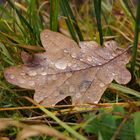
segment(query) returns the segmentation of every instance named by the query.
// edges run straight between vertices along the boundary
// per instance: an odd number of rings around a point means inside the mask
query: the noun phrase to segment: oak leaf
[[[92,41],[88,41],[80,42],[79,45],[71,39],[59,33],[48,30],[41,31],[41,40],[46,52],[33,54],[34,56],[29,55],[28,53],[22,52],[21,56],[23,60],[24,64],[17,66],[13,66],[5,69],[4,74],[6,79],[11,83],[23,88],[31,89],[35,89],[34,100],[43,105],[54,105],[68,96],[71,96],[73,104],[90,103],[98,103],[102,95],[110,83],[114,80],[121,84],[125,84],[129,82],[131,78],[130,72],[126,69],[125,65],[129,62],[130,57],[129,48],[125,49],[119,48],[115,41],[111,41],[105,42],[104,47],[100,47],[96,42]]]

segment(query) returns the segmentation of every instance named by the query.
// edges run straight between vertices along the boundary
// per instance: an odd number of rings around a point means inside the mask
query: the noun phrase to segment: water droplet
[[[113,77],[114,76],[118,75],[116,73],[112,73]]]
[[[57,76],[56,75],[52,75],[51,79],[53,80],[57,80]]]
[[[24,79],[20,79],[17,81],[21,84],[25,83],[25,80]]]
[[[104,87],[106,85],[104,83],[100,83],[99,85],[100,87]]]
[[[97,62],[95,63],[100,63],[100,62],[98,58],[95,57],[97,56],[92,56],[92,59],[94,60],[91,60]]]
[[[69,68],[72,64],[70,63],[68,63]]]
[[[92,58],[91,57],[87,57],[87,59],[90,63],[92,60]]]
[[[45,38],[49,37],[47,36],[49,35],[45,35]]]
[[[68,65],[66,61],[64,60],[59,60],[55,63],[55,67],[58,69],[62,69],[62,70],[66,69],[67,65]]]
[[[47,72],[43,71],[44,72],[39,73],[44,76],[47,75]]]
[[[64,49],[64,53],[68,53],[70,52],[66,49]]]
[[[29,81],[29,86],[34,86],[35,84],[35,82],[33,81]]]
[[[23,72],[21,72],[20,75],[23,76],[26,74]]]
[[[28,72],[28,75],[31,76],[36,76],[37,74],[38,73],[34,70],[32,70]]]
[[[66,73],[67,78],[68,77],[71,77],[72,75],[72,73],[70,72],[68,73]]]
[[[110,55],[109,54],[109,59],[113,59],[114,57]]]
[[[77,93],[76,93],[75,97],[78,98],[82,97],[81,96],[81,93],[79,92]]]
[[[10,79],[14,79],[16,77],[14,75],[10,75]]]
[[[69,92],[75,92],[75,88],[72,84],[69,88]]]
[[[71,56],[74,58],[76,58],[76,53],[72,53]]]
[[[99,103],[97,102],[99,101],[94,101],[95,104]]]

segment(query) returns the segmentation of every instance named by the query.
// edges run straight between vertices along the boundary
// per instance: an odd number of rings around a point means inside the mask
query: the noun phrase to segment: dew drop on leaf
[[[106,85],[104,83],[100,83],[99,85],[100,87],[104,87]]]
[[[72,53],[71,56],[74,58],[76,58],[76,53]]]
[[[29,81],[29,86],[34,86],[35,84],[35,82],[33,81]]]
[[[45,35],[45,38],[48,38],[48,35]]]
[[[23,76],[26,74],[23,72],[21,72],[20,75]]]
[[[75,97],[78,98],[82,97],[81,96],[81,93],[79,92],[77,93],[76,93]]]
[[[44,72],[39,73],[44,76],[47,75],[47,72],[43,71]]]
[[[25,83],[25,80],[24,79],[20,79],[17,81],[21,84]]]
[[[66,73],[66,75],[67,77],[71,77],[72,75],[71,71],[70,73]]]
[[[90,63],[92,60],[92,58],[91,57],[87,57],[87,59]]]
[[[38,73],[34,70],[32,70],[28,72],[28,75],[31,76],[36,76],[37,74]]]
[[[70,52],[66,49],[64,49],[64,53],[68,53]]]
[[[55,63],[55,67],[58,69],[62,69],[62,70],[66,69],[67,65],[68,65],[66,61],[64,60],[59,60]]]
[[[12,73],[10,76],[10,79],[14,79],[15,77]]]
[[[94,101],[94,104],[97,104],[98,102],[99,101]]]
[[[72,64],[70,63],[68,63],[69,68]]]
[[[75,92],[75,88],[72,84],[69,88],[69,92]]]

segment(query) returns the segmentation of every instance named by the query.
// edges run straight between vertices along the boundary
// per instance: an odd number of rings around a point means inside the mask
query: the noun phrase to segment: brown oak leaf
[[[125,49],[119,48],[115,41],[111,41],[105,42],[104,47],[100,47],[96,42],[92,41],[88,41],[80,42],[79,45],[71,39],[59,33],[48,30],[44,30],[41,34],[41,40],[46,52],[41,53],[37,53],[32,56],[24,52],[22,52],[21,56],[23,60],[24,64],[17,66],[12,66],[5,69],[4,74],[6,79],[11,83],[23,88],[31,89],[35,89],[34,100],[43,105],[54,105],[68,96],[71,96],[73,104],[90,103],[98,103],[102,95],[110,83],[114,80],[121,84],[125,84],[129,82],[131,78],[130,72],[126,69],[125,65],[129,62],[130,57],[129,48]]]

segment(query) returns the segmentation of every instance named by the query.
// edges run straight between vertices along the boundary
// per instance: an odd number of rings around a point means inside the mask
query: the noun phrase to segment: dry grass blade
[[[44,51],[44,48],[36,46],[30,45],[16,45],[25,49],[27,49],[37,51]]]
[[[41,135],[45,134],[45,135],[58,138],[58,139],[63,140],[72,140],[72,139],[65,136],[63,134],[52,128],[46,127],[46,125],[31,125],[26,127],[21,131],[19,132],[17,136],[17,140],[23,140],[28,138],[32,136]]]
[[[17,134],[17,136],[16,140],[23,140],[28,138],[32,136],[43,135],[52,136],[50,137],[55,137],[61,140],[72,140],[72,139],[65,136],[61,133],[56,130],[45,125],[27,125],[11,119],[4,119],[6,118],[2,119],[1,117],[0,122],[0,131],[8,127],[9,126],[14,126],[18,128],[19,128],[23,129]]]

